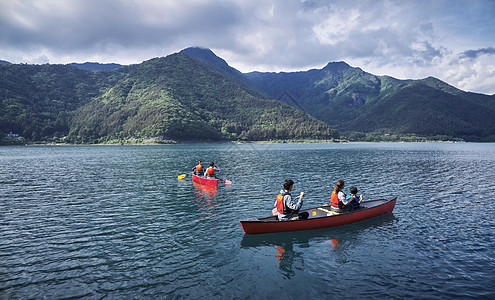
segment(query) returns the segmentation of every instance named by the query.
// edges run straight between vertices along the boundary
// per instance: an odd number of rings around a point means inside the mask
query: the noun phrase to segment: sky
[[[400,79],[419,79],[432,76],[463,90],[491,95],[495,93],[495,0],[352,0],[176,0],[0,0],[0,59],[15,63],[40,64],[59,64],[91,62],[129,64],[136,64],[152,58],[170,55],[188,47],[209,48],[231,66],[243,72],[259,71],[266,72],[289,72],[323,68],[328,62],[341,61],[375,75],[387,75]]]

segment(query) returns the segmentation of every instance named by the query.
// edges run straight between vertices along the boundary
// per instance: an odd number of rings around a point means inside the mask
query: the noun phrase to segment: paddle
[[[186,174],[182,174],[178,176],[178,179],[184,179],[186,176]]]
[[[328,210],[321,207],[316,208],[327,213],[334,214],[334,215],[339,214],[339,213]]]

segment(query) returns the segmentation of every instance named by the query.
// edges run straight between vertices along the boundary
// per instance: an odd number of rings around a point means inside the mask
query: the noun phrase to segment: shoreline
[[[234,144],[239,145],[246,144],[369,144],[392,143],[448,143],[495,143],[495,142],[486,142],[446,140],[430,140],[408,141],[352,141],[342,140],[338,141],[332,140],[272,140],[268,141],[179,141],[172,143],[86,143],[88,144],[80,143],[55,143],[51,142],[15,143],[4,144],[0,143],[0,147],[5,146],[5,147],[12,146],[28,146],[32,147],[43,146],[154,146],[200,144]]]

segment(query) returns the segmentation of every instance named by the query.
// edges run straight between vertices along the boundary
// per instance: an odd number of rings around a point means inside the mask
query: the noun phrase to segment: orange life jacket
[[[285,205],[284,200],[284,196],[288,194],[289,193],[282,193],[284,194],[279,194],[277,197],[277,212],[279,212],[281,214],[287,214],[292,212],[292,210],[287,208]]]
[[[210,177],[214,177],[215,176],[215,172],[213,167],[209,167],[206,171],[206,176]]]
[[[196,172],[199,173],[203,173],[203,168],[201,164],[198,164],[196,167]]]
[[[277,197],[276,202],[277,212],[283,214],[284,214],[284,205],[283,200],[284,196],[281,194],[280,193]]]
[[[331,206],[336,208],[340,208],[339,203],[338,192],[337,192],[334,190],[331,195],[330,204]]]

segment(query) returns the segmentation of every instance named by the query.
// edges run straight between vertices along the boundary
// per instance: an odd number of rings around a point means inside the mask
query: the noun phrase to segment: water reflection
[[[238,145],[187,145],[91,147],[82,146],[0,147],[0,234],[3,238],[0,248],[0,299],[7,298],[212,298],[257,299],[280,298],[280,290],[291,298],[356,299],[438,299],[461,298],[494,299],[495,199],[495,144],[366,144]],[[247,217],[267,215],[286,176],[291,176],[299,189],[308,193],[304,207],[314,207],[328,202],[332,186],[342,175],[349,184],[356,184],[370,199],[400,194],[394,214],[371,222],[321,230],[257,236],[244,236],[238,220]],[[199,157],[208,157],[220,164],[223,178],[234,181],[230,187],[219,182],[218,190],[193,184],[189,172],[184,180],[177,180],[177,175],[186,172]],[[256,165],[256,177],[245,169]],[[339,288],[334,287],[335,278],[348,278],[339,282]],[[287,175],[287,169],[298,170]]]
[[[202,211],[206,213],[205,217],[213,216],[219,212],[213,209],[217,204],[217,187],[207,186],[208,185],[203,185],[194,181],[193,182],[194,194],[198,208]]]
[[[282,273],[288,278],[292,278],[295,274],[293,267],[294,263],[297,261],[299,264],[304,265],[303,253],[299,251],[294,251],[294,244],[289,242],[276,246],[276,253],[275,257],[279,260],[277,260],[279,267]]]
[[[273,247],[274,251],[274,257],[279,265],[280,270],[287,278],[291,278],[295,274],[294,269],[294,265],[299,265],[304,266],[304,249],[309,248],[314,243],[328,243],[330,250],[335,251],[335,261],[340,264],[347,263],[348,261],[346,252],[352,247],[353,249],[363,242],[362,236],[368,229],[378,227],[385,227],[393,223],[397,218],[392,214],[387,214],[376,218],[357,223],[339,227],[315,230],[265,234],[257,235],[244,235],[241,244],[241,248],[245,248],[254,247],[258,248],[267,247]]]

